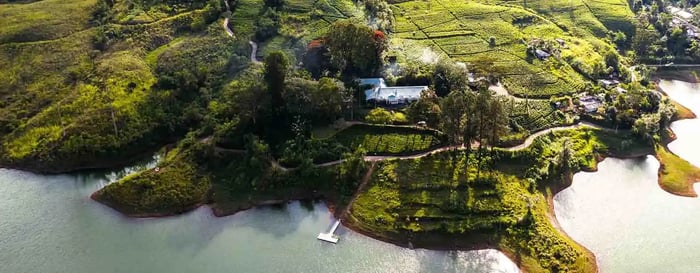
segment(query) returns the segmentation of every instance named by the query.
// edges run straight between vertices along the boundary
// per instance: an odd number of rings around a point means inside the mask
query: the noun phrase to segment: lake
[[[564,230],[575,240],[590,250],[596,255],[601,272],[700,272],[700,254],[697,250],[700,245],[700,236],[697,230],[700,225],[700,199],[675,196],[662,190],[658,185],[657,175],[659,163],[653,156],[640,159],[607,159],[600,163],[598,173],[579,173],[574,176],[573,185],[556,195],[554,199],[554,207],[557,219]],[[692,163],[700,167],[700,119],[673,122],[672,129],[676,132],[678,139],[669,145],[670,150]],[[676,81],[660,81],[660,87],[672,98],[695,112],[700,114],[700,89],[699,85]],[[696,191],[700,191],[700,186],[695,184]]]
[[[319,232],[327,230],[334,220],[323,203],[306,203],[294,202],[286,206],[259,208],[220,218],[213,216],[209,208],[203,207],[185,215],[164,218],[130,219],[90,199],[88,195],[126,173],[57,175],[47,176],[0,168],[0,273],[42,272],[90,273],[175,272],[266,272],[378,272],[518,272],[517,266],[498,250],[463,251],[444,251],[410,250],[372,239],[343,228],[338,229],[342,240],[335,246],[315,239]]]

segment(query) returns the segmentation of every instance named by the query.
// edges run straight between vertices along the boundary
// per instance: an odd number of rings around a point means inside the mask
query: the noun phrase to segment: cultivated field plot
[[[461,152],[438,154],[421,159],[383,162],[379,164],[366,190],[362,192],[352,207],[352,216],[366,228],[381,232],[434,232],[463,234],[472,232],[476,233],[493,231],[499,227],[506,227],[518,222],[525,214],[527,210],[525,203],[521,201],[526,190],[516,177],[483,171],[478,179],[475,168],[476,158],[472,155],[470,160]]]
[[[575,63],[578,69],[589,71],[595,64],[603,62],[602,53],[613,49],[603,38],[607,32],[607,28],[625,30],[631,13],[623,1],[609,0],[585,4],[581,1],[527,1],[528,5],[525,9],[520,1],[472,1],[422,0],[397,3],[392,5],[395,20],[392,31],[392,50],[409,58],[411,53],[429,50],[435,54],[473,65],[489,63],[488,67],[497,67],[508,89],[514,94],[541,97],[574,93],[580,89],[589,78],[577,72],[571,64]],[[527,54],[527,43],[535,39],[550,41],[561,39],[565,41],[565,45],[558,47],[559,53],[547,59],[541,60]],[[613,8],[623,11],[608,11]]]
[[[504,103],[504,110],[511,120],[515,122],[524,129],[532,133],[551,127],[556,126],[565,125],[568,121],[566,115],[552,108],[548,100],[511,100]]]
[[[532,10],[554,22],[566,30],[571,30],[578,28],[600,37],[604,36],[606,31],[610,30],[630,33],[634,28],[633,21],[634,15],[628,5],[626,0],[598,0],[594,1],[586,0],[530,0],[526,1],[514,0],[481,0],[481,2],[522,7]]]
[[[435,131],[414,128],[371,125],[354,125],[344,130],[339,132],[331,138],[331,141],[336,141],[347,147],[351,150],[361,147],[365,149],[369,155],[383,155],[410,154],[429,150],[445,145],[444,136]]]
[[[349,0],[287,0],[279,12],[280,22],[279,35],[272,38],[260,44],[259,56],[263,56],[274,50],[282,50],[288,52],[292,56],[301,57],[307,45],[311,40],[319,38],[325,34],[332,23],[341,19],[356,18],[363,18],[364,14],[355,3]],[[230,22],[236,35],[243,38],[251,37],[255,31],[254,24],[265,10],[263,0],[240,0]]]

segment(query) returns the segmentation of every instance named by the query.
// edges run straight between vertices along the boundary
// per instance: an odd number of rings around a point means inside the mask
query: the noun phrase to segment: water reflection
[[[125,218],[108,208],[90,200],[88,196],[102,185],[136,169],[103,174],[43,176],[19,171],[0,169],[0,272],[248,272],[377,272],[518,272],[517,267],[501,253],[495,250],[449,252],[405,249],[360,235],[341,227],[342,239],[337,246],[315,240],[316,235],[327,228],[334,220],[322,202],[299,203],[295,202],[281,208],[266,207],[249,210],[228,217],[216,218],[206,206],[179,217],[137,219]]]
[[[642,161],[635,160],[606,159],[599,166],[599,171],[595,173],[580,173],[575,175],[573,185],[555,196],[554,205],[556,216],[563,229],[574,239],[591,250],[597,257],[602,272],[698,272],[700,268],[700,254],[696,250],[700,242],[700,236],[697,236],[696,227],[700,226],[700,199],[680,197],[663,191],[658,185],[657,174],[659,163],[654,157],[649,156]]]
[[[697,233],[697,229],[700,225],[700,199],[675,196],[663,190],[658,186],[658,174],[659,162],[652,156],[639,160],[605,159],[599,166],[599,171],[595,173],[580,173],[575,175],[573,185],[555,196],[554,205],[556,216],[563,229],[575,240],[589,249],[596,255],[601,272],[700,272],[700,253],[696,250],[700,243],[700,237]],[[668,146],[670,150],[695,165],[700,166],[700,146],[697,142],[700,137],[700,120],[694,119],[675,122],[671,126],[678,138]],[[661,81],[660,86],[670,97],[697,113],[700,113],[700,89],[698,85],[676,81]],[[695,184],[695,190],[699,192],[700,186]]]
[[[689,120],[683,120],[675,122],[671,125],[671,129],[676,133],[677,139],[669,144],[668,146],[671,151],[695,165],[700,167],[700,144],[697,139],[700,139],[700,119],[693,119]],[[662,81],[658,84],[671,98],[691,110],[698,115],[700,115],[700,85],[696,84],[679,81]]]

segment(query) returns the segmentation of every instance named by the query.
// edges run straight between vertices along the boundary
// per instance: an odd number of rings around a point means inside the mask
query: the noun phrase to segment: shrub
[[[365,118],[366,121],[373,124],[388,124],[392,122],[394,118],[394,117],[391,112],[390,112],[383,108],[376,108],[372,110],[371,110],[367,116]],[[404,118],[405,120],[405,115]]]

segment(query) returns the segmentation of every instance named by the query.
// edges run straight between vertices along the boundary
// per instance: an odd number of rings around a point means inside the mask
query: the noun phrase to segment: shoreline
[[[660,143],[655,148],[655,158],[659,161],[660,165],[657,173],[658,179],[658,184],[661,189],[669,193],[682,197],[697,198],[698,194],[694,188],[694,184],[700,182],[700,170],[695,166],[691,164],[686,160],[672,152],[669,148],[668,145],[677,139],[677,136],[670,126],[663,131]],[[664,175],[667,174],[666,169],[668,166],[667,161],[681,161],[673,165],[677,168],[681,165],[688,167],[695,168],[695,174],[684,172],[683,182],[685,187],[683,190],[675,189],[664,183]],[[677,112],[672,119],[671,123],[682,120],[698,119],[697,114],[690,109],[679,102],[673,99],[658,85],[659,79],[653,79],[656,83],[656,89],[664,95],[669,98],[676,108]],[[691,76],[690,72],[694,73],[698,70],[676,70],[673,72],[685,73],[686,76]],[[671,79],[694,83],[698,83],[700,79],[696,75],[692,75],[694,81],[690,81],[683,79]],[[665,160],[661,157],[667,157]],[[664,151],[659,151],[660,148]],[[692,173],[692,170],[687,171]]]
[[[74,167],[31,167],[25,164],[9,164],[0,161],[0,168],[19,170],[44,175],[49,175],[72,174],[82,172],[114,171],[123,169],[127,165],[140,162],[144,162],[154,157],[161,149],[169,149],[175,144],[171,143],[162,146],[135,153],[132,155],[121,158],[106,160],[92,160],[93,163]]]
[[[657,69],[657,71],[653,72],[650,78],[652,81],[665,80],[677,80],[692,83],[700,83],[700,71],[696,69],[667,69],[669,68],[663,69]]]
[[[503,236],[497,232],[490,234],[484,233],[460,234],[456,236],[448,234],[422,234],[415,238],[409,233],[397,233],[393,234],[377,233],[363,227],[362,223],[358,221],[349,214],[339,216],[335,200],[321,193],[298,194],[292,197],[277,199],[267,199],[262,201],[234,203],[232,207],[218,206],[209,197],[205,197],[203,201],[173,212],[141,213],[124,213],[119,207],[99,199],[95,193],[89,195],[91,199],[103,204],[129,218],[151,218],[177,216],[188,213],[204,205],[208,206],[215,217],[225,217],[247,210],[259,207],[286,205],[292,202],[307,200],[322,200],[333,217],[340,220],[342,225],[349,230],[370,238],[404,248],[443,251],[466,251],[488,249],[495,249],[502,253],[518,266],[521,272],[527,272],[518,252],[512,252],[506,247],[498,246]],[[545,218],[558,234],[581,248],[584,254],[597,270],[597,258],[594,253],[570,237],[561,227],[556,217],[553,200],[555,195],[572,185],[573,181],[573,174],[560,183],[550,183],[545,186],[547,190],[540,190],[546,201]],[[652,154],[661,163],[658,172],[658,185],[664,190],[675,195],[685,197],[698,197],[693,190],[693,196],[686,192],[677,192],[664,186],[662,182],[662,174],[665,164],[658,155],[659,151],[635,151],[625,155],[606,154],[597,156],[593,167],[581,169],[585,172],[595,172],[599,163],[607,158],[630,159],[643,158]],[[695,114],[687,108],[673,100],[671,100],[676,107],[686,110],[685,114],[674,116],[673,121],[697,118]],[[663,138],[661,148],[672,154],[666,145],[676,138],[670,127],[668,138]],[[88,167],[75,170],[92,170],[101,168]],[[440,152],[441,148],[437,148],[427,153]],[[526,150],[529,145],[521,148]],[[694,183],[690,183],[691,190]],[[658,86],[659,91],[665,94]]]
[[[425,234],[413,241],[408,234],[398,234],[394,236],[387,234],[375,233],[362,227],[361,223],[352,218],[351,214],[347,214],[341,219],[341,224],[347,229],[367,237],[404,248],[433,250],[438,251],[465,251],[489,249],[497,250],[505,255],[523,272],[528,272],[518,254],[510,251],[507,247],[498,246],[502,235],[495,234],[466,234],[462,236],[446,236],[442,234]],[[267,199],[238,206],[232,209],[225,209],[218,207],[210,200],[198,203],[177,212],[151,213],[124,213],[113,205],[98,200],[93,192],[91,198],[119,212],[125,217],[134,218],[150,218],[175,216],[187,213],[200,207],[206,205],[212,210],[212,214],[217,217],[224,217],[233,215],[239,212],[259,207],[286,205],[291,202],[307,200],[321,200],[326,204],[328,211],[338,220],[337,201],[321,193],[303,194],[292,197],[280,199]],[[570,186],[573,182],[573,175],[563,183],[551,184],[547,185],[549,191],[540,191],[546,199],[547,207],[545,213],[546,219],[559,235],[580,247],[588,261],[592,261],[594,267],[597,268],[597,259],[594,253],[570,237],[561,227],[554,212],[553,199],[556,194]],[[634,153],[617,155],[613,154],[602,155],[596,159],[596,164],[593,168],[581,170],[587,172],[597,171],[597,164],[606,158],[634,159],[654,154],[648,151],[642,152],[638,151]],[[449,241],[453,244],[444,244]],[[457,238],[459,242],[455,242]]]

